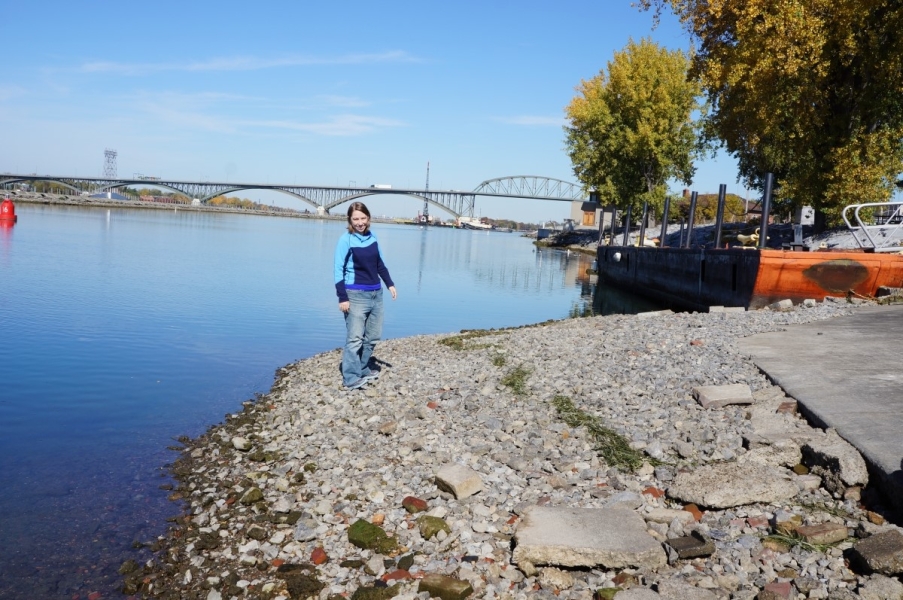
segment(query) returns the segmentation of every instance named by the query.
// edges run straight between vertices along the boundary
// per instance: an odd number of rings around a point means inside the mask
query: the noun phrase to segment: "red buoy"
[[[15,223],[17,220],[14,203],[8,198],[5,198],[0,205],[0,222],[9,223]]]

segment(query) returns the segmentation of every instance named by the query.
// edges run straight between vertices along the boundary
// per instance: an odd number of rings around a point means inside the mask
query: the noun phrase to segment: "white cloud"
[[[222,57],[199,61],[164,63],[123,63],[108,61],[100,61],[84,63],[77,69],[82,72],[93,73],[110,73],[124,75],[136,75],[172,71],[192,72],[215,71],[250,71],[266,69],[305,66],[332,65],[354,65],[384,63],[413,63],[422,61],[403,51],[396,50],[373,54],[354,54],[332,57],[304,56],[294,55],[277,58],[239,57]]]
[[[263,127],[306,132],[328,136],[349,136],[367,134],[381,129],[404,126],[403,122],[392,119],[354,115],[338,115],[321,122],[302,123],[283,120],[255,121],[246,121],[241,124],[257,127]]]

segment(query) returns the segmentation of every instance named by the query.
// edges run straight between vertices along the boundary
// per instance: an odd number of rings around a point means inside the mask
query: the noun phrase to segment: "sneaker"
[[[363,375],[363,379],[367,381],[375,381],[379,379],[380,375],[380,371],[376,370],[370,370],[367,374]]]
[[[350,384],[345,386],[345,389],[350,390],[355,390],[360,388],[366,385],[370,381],[366,378],[362,377],[355,381]]]

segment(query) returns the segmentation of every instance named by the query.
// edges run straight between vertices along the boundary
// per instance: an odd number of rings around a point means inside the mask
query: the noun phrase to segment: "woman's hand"
[[[395,287],[391,285],[388,289],[394,301],[397,297],[397,292]]]
[[[339,307],[341,312],[346,313],[350,310],[350,301],[344,301],[346,302],[341,302],[339,303]]]

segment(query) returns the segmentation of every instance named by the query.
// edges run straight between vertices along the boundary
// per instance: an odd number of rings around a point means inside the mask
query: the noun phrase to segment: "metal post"
[[[626,215],[625,230],[624,230],[622,246],[628,246],[629,240],[629,235],[631,223],[632,213],[632,205],[628,207]]]
[[[644,202],[642,217],[640,227],[638,242],[638,247],[643,247],[645,238],[646,222],[648,211],[648,202]]]
[[[714,248],[720,248],[721,242],[722,231],[724,211],[726,199],[726,184],[720,184],[719,188],[716,218]]]
[[[617,218],[617,208],[614,206],[612,206],[612,210],[610,226],[609,237],[609,246],[614,245],[615,231],[615,226]]]
[[[681,218],[680,224],[678,248],[684,248],[684,237],[685,219]]]
[[[698,197],[698,193],[694,191],[691,193],[691,197],[689,211],[687,226],[687,233],[684,247],[689,248],[691,244],[691,240],[694,223],[695,213]]]
[[[602,246],[604,237],[604,223],[606,211],[605,207],[602,207],[600,214],[600,220],[598,232],[599,235],[598,238],[597,246]]]
[[[662,221],[659,247],[665,247],[666,235],[667,237],[668,218],[670,207],[670,197],[666,196],[664,205]]]
[[[766,247],[768,230],[768,223],[770,216],[771,201],[774,177],[772,173],[766,173],[765,187],[762,205],[762,216],[759,231],[759,240],[758,247],[763,250]]]

